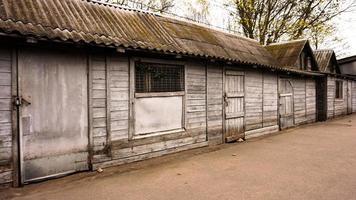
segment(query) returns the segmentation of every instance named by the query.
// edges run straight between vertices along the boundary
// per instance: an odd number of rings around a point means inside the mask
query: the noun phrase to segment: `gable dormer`
[[[310,46],[308,41],[307,40],[304,46],[303,46],[299,55],[298,63],[297,65],[299,69],[299,70],[308,71],[319,71],[317,62],[316,61],[312,50]]]
[[[314,50],[314,55],[318,64],[319,68],[320,71],[322,72],[335,74],[339,74],[341,73],[339,65],[337,61],[335,52],[332,50],[316,50],[315,52]]]
[[[318,65],[316,61],[312,50],[308,40],[296,40],[287,42],[271,44],[265,47],[279,61],[279,62],[282,67],[287,68],[291,68],[296,70],[311,71],[319,71]]]

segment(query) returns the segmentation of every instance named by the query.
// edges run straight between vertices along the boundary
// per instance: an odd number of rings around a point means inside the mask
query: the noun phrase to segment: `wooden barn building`
[[[308,42],[302,41],[264,47],[255,41],[193,23],[145,12],[84,0],[26,0],[22,1],[0,0],[0,183],[15,186],[80,171],[89,170],[132,162],[190,149],[229,142],[242,138],[247,139],[301,124],[316,121],[317,112],[316,103],[317,80],[325,75],[318,72],[319,68]]]
[[[324,79],[320,79],[320,98],[319,104],[324,105],[319,109],[320,115],[320,119],[323,120],[333,118],[339,116],[356,112],[356,83],[355,78],[347,74],[342,74],[334,52],[333,50],[316,50],[314,54],[318,63],[320,70],[324,75]]]
[[[306,123],[315,122],[317,118],[316,103],[316,80],[322,75],[318,74],[314,77],[302,76],[300,77],[290,76],[280,76],[279,99],[280,109],[279,109],[281,121],[280,125],[282,129],[287,128]],[[319,72],[319,69],[308,40],[299,40],[295,41],[281,43],[271,44],[265,47],[278,61],[281,66],[287,69],[302,71],[309,73],[314,73]]]

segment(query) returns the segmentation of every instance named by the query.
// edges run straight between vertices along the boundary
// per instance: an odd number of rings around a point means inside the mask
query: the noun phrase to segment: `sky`
[[[339,34],[341,39],[342,38],[343,38],[345,43],[347,44],[346,49],[342,50],[343,46],[336,47],[334,47],[338,49],[341,48],[341,51],[345,52],[344,55],[339,56],[339,58],[345,57],[353,55],[356,55],[356,8],[354,11],[341,14],[338,18],[334,20],[336,25],[337,30],[337,34]]]
[[[336,36],[341,41],[337,42],[326,42],[320,47],[323,48],[334,49],[336,53],[338,58],[349,57],[347,56],[356,55],[356,8],[351,11],[343,13],[332,21],[336,25],[336,30],[335,34],[330,36],[329,41]],[[224,0],[209,0],[210,7],[208,19],[208,23],[215,27],[224,27],[224,24],[226,24],[229,17],[229,11],[223,6]],[[187,11],[187,1],[193,2],[198,0],[183,0],[179,1],[176,1],[175,6],[174,12],[180,16],[184,16]],[[194,6],[198,5],[193,3],[194,4],[188,4]],[[350,2],[354,0],[346,0]],[[229,9],[233,11],[233,8]]]

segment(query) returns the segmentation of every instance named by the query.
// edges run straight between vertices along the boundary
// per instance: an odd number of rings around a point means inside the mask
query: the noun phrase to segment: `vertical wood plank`
[[[19,142],[18,116],[18,107],[12,105],[12,148],[12,158],[13,164],[12,162],[13,168],[13,186],[18,188],[21,184],[21,180],[20,179],[21,175],[20,170],[20,162],[19,155],[20,155],[19,151],[21,150]],[[17,62],[18,56],[17,49],[13,48],[15,49],[12,49],[11,64],[11,74],[12,96],[14,100],[14,97],[18,96],[18,66]]]
[[[134,133],[135,129],[134,124],[135,126],[134,111],[134,106],[133,106],[135,102],[134,94],[135,90],[135,79],[134,75],[135,67],[135,60],[128,57],[129,67],[129,88],[130,86],[129,94],[130,98],[129,103],[129,111],[130,115],[129,120],[129,140],[133,138]]]
[[[111,147],[111,107],[111,97],[110,84],[111,78],[110,74],[111,72],[108,62],[110,62],[110,58],[107,56],[105,56],[105,66],[106,74],[105,72],[106,84],[106,134],[107,132],[106,138],[106,142],[109,148],[110,147]],[[110,149],[107,153],[108,153],[108,156],[112,157],[111,152],[111,148]]]

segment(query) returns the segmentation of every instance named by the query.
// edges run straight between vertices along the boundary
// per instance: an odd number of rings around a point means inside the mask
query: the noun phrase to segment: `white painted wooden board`
[[[137,98],[135,101],[135,135],[167,131],[173,130],[182,129],[183,105],[183,96],[174,96],[172,97],[164,97],[142,98]]]

